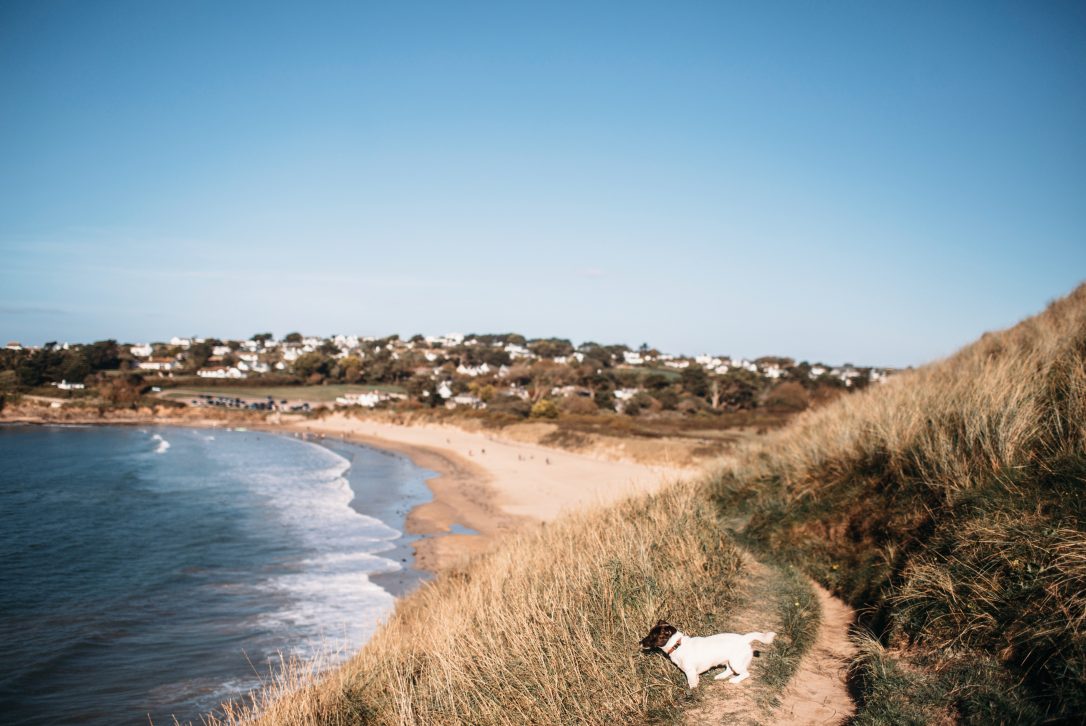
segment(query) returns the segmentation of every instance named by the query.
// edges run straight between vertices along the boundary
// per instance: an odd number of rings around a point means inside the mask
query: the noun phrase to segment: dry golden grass
[[[721,505],[745,510],[750,519],[743,534],[755,545],[786,556],[866,611],[866,625],[897,653],[905,653],[917,667],[940,673],[938,687],[918,713],[949,708],[964,722],[1018,722],[1081,713],[1086,707],[1086,480],[1086,286],[1082,286],[1044,312],[1005,331],[989,334],[947,359],[895,377],[886,384],[801,415],[790,427],[746,448],[718,478],[714,489]],[[900,709],[877,716],[877,693],[889,693],[874,676],[866,680],[871,698],[857,723],[886,723],[911,719]],[[867,673],[894,673],[903,680],[910,667],[884,667],[884,651],[867,658]]]
[[[918,481],[950,498],[983,475],[1024,465],[1040,453],[1050,457],[1086,450],[1086,286],[1082,286],[1041,314],[1001,333],[988,334],[948,359],[891,378],[886,384],[839,400],[832,405],[801,415],[791,426],[748,448],[729,475],[746,480],[778,480],[790,499],[797,501],[816,494],[838,473],[852,473],[865,463],[878,464],[879,474],[889,481]]]
[[[687,695],[682,674],[663,658],[639,653],[638,641],[659,616],[685,624],[694,633],[720,630],[736,597],[743,560],[718,526],[717,511],[703,490],[684,484],[671,486],[665,492],[512,536],[493,552],[472,562],[465,570],[441,578],[400,602],[390,621],[357,656],[318,679],[311,670],[289,664],[249,706],[235,706],[213,723],[241,723],[259,714],[261,723],[320,724],[504,724],[606,724],[642,722],[670,714]]]

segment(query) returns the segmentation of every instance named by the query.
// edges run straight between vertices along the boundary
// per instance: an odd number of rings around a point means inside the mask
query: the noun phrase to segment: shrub
[[[598,413],[598,407],[592,398],[581,396],[566,396],[558,404],[560,410],[563,414],[578,415],[590,415]]]
[[[488,405],[488,410],[495,413],[509,414],[518,418],[526,418],[530,416],[532,409],[532,405],[528,402],[514,396],[501,396],[492,401]]]
[[[769,409],[785,412],[796,412],[805,410],[810,405],[810,397],[807,391],[800,383],[793,381],[788,381],[779,384],[772,388],[766,395],[764,403]]]
[[[532,418],[542,418],[553,419],[558,417],[559,411],[555,403],[549,399],[542,399],[532,405],[530,414]]]

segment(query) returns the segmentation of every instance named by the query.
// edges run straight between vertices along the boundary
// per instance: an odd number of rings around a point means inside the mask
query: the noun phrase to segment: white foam
[[[288,571],[273,576],[256,587],[269,594],[268,601],[281,603],[280,608],[257,617],[258,625],[271,631],[279,649],[307,658],[326,657],[330,648],[347,655],[361,647],[393,609],[394,597],[369,579],[369,575],[400,571],[402,565],[379,554],[392,548],[402,533],[377,519],[357,512],[349,506],[355,495],[346,477],[351,461],[318,444],[282,437],[280,446],[297,448],[297,456],[290,456],[288,466],[281,461],[246,473],[246,480],[269,506],[284,537],[299,543],[308,554],[295,561],[282,563]]]
[[[159,442],[155,450],[155,454],[163,454],[170,448],[171,444],[158,433],[152,435],[151,439]]]

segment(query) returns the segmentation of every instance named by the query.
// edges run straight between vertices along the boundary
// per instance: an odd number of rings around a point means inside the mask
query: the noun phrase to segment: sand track
[[[816,583],[812,583],[820,604],[822,615],[816,642],[803,658],[795,675],[784,692],[781,705],[775,711],[771,722],[775,724],[841,724],[855,713],[855,705],[847,688],[847,671],[849,663],[856,656],[856,649],[849,637],[849,629],[854,620],[854,613],[850,607]]]

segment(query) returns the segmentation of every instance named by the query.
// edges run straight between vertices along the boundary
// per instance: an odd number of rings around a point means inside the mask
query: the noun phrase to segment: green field
[[[381,385],[341,384],[318,386],[248,386],[236,385],[218,385],[196,386],[165,390],[161,395],[166,398],[177,400],[189,399],[198,395],[231,396],[248,400],[265,399],[270,396],[275,400],[302,401],[313,403],[330,403],[340,396],[350,393],[361,393],[375,390],[396,393],[406,393],[402,387],[393,385]]]

